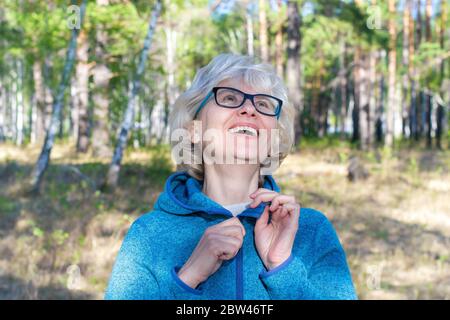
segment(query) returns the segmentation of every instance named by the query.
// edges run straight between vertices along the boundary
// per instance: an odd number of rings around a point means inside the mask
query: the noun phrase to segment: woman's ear
[[[201,142],[201,138],[202,124],[200,120],[192,120],[187,124],[189,134],[190,134],[191,143],[196,144],[200,142]]]

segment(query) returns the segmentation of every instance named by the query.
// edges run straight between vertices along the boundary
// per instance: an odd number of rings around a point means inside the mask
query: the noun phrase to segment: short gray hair
[[[280,132],[278,162],[280,166],[282,162],[289,153],[294,143],[294,118],[296,113],[293,105],[289,102],[287,90],[282,80],[276,73],[272,65],[260,62],[259,58],[250,56],[227,53],[220,54],[213,58],[209,64],[199,69],[190,87],[176,99],[172,107],[169,117],[169,124],[171,133],[175,130],[183,128],[187,129],[189,124],[193,119],[198,106],[208,93],[219,83],[225,80],[236,79],[241,79],[255,90],[264,90],[277,97],[283,101],[280,117],[277,123],[277,128]],[[193,177],[199,180],[203,180],[204,176],[204,171],[203,164],[188,164],[182,163],[177,165],[177,170],[185,170]],[[187,159],[193,159],[193,145],[188,141],[189,145],[183,146],[183,152],[192,153],[187,156]],[[172,147],[179,142],[172,142]]]

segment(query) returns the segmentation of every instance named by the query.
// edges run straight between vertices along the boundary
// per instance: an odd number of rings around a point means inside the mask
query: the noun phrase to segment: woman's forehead
[[[251,94],[271,94],[271,90],[269,88],[261,86],[253,85],[247,83],[242,79],[227,79],[218,83],[218,87],[222,86],[235,88],[244,92]]]

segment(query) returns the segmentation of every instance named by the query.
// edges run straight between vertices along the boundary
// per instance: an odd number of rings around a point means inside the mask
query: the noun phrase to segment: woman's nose
[[[244,103],[239,109],[239,113],[241,114],[246,113],[251,116],[252,116],[256,115],[256,111],[257,112],[251,101],[248,98]]]

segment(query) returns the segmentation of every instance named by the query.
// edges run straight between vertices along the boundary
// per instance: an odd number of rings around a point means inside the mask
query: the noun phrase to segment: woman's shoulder
[[[323,221],[328,221],[328,219],[324,213],[319,210],[312,208],[304,208],[302,207],[300,211],[300,218],[302,218],[302,217],[309,222],[314,224],[318,223],[319,224],[325,222]]]
[[[151,210],[141,215],[134,220],[130,226],[129,230],[134,230],[135,232],[142,233],[149,236],[156,235],[160,235],[173,230],[173,226],[176,220],[176,216],[164,214],[157,210]]]
[[[316,209],[312,208],[301,208],[300,213],[299,224],[299,228],[306,228],[316,232],[320,228],[324,228],[334,230],[333,226],[331,222],[327,216],[322,212]]]

